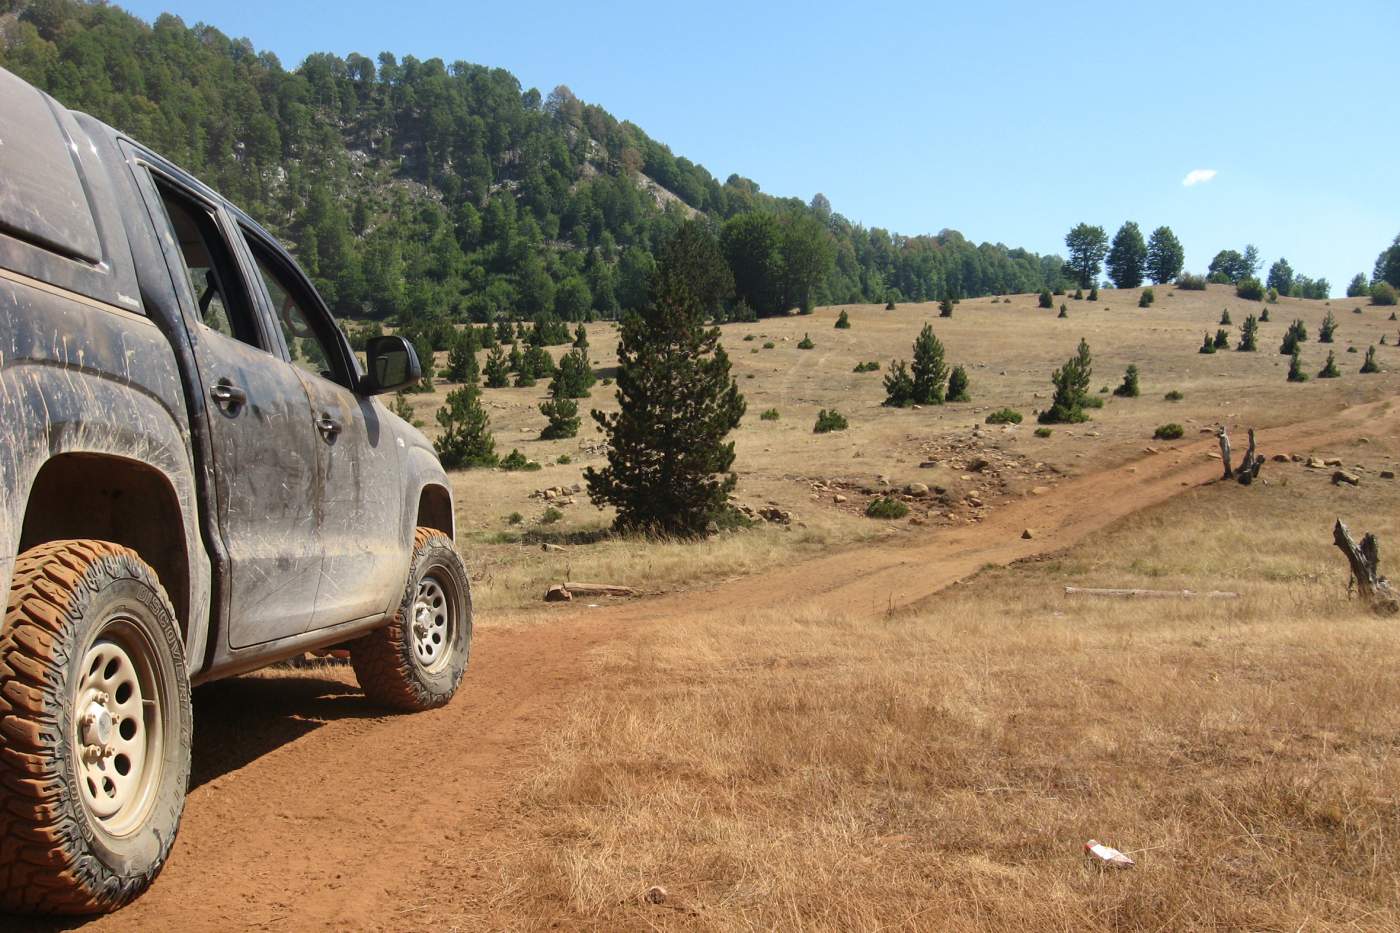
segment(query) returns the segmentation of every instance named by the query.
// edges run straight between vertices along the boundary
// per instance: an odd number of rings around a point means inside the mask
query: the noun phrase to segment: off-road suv
[[[467,574],[453,545],[454,505],[446,476],[426,439],[374,398],[418,380],[421,366],[410,344],[396,336],[370,340],[362,363],[289,253],[247,215],[140,143],[55,101],[0,68],[0,592],[9,594],[0,639],[0,911],[80,913],[115,909],[149,886],[170,852],[182,812],[191,760],[191,685],[244,672],[314,649],[344,645],[365,693],[392,708],[420,711],[449,701],[468,662],[473,616]]]

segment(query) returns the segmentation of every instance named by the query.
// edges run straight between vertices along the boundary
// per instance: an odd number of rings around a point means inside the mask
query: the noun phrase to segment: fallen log
[[[1334,527],[1334,542],[1347,558],[1351,571],[1349,589],[1354,585],[1360,596],[1379,614],[1400,614],[1400,594],[1378,570],[1379,556],[1379,545],[1375,535],[1370,533],[1364,535],[1359,545],[1355,543],[1344,523],[1338,518]]]
[[[620,585],[598,583],[576,582],[565,582],[563,586],[571,594],[576,597],[581,596],[636,596],[636,590],[631,587]]]
[[[1066,596],[1084,596],[1124,598],[1176,598],[1233,599],[1239,597],[1240,593],[1228,591],[1214,591],[1198,592],[1187,589],[1175,590],[1159,590],[1128,588],[1087,588],[1066,585],[1064,591]]]

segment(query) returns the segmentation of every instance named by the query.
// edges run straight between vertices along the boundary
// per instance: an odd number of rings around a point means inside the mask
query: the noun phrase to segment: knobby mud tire
[[[450,538],[439,530],[421,527],[416,529],[413,556],[403,596],[391,623],[350,643],[351,662],[359,683],[368,698],[378,704],[401,711],[415,712],[440,707],[449,702],[461,683],[469,661],[472,632],[472,602],[467,571]],[[412,625],[421,582],[429,577],[436,582],[451,605],[452,619],[445,659],[429,669],[415,655]]]
[[[154,571],[130,549],[91,539],[48,542],[17,557],[0,644],[0,912],[35,914],[88,914],[116,910],[142,893],[159,874],[175,841],[188,785],[192,731],[191,699],[180,631],[173,608]],[[142,802],[119,835],[111,835],[83,798],[76,705],[88,652],[104,638],[127,637],[133,662],[148,673],[158,729],[145,754],[159,771],[144,784]]]

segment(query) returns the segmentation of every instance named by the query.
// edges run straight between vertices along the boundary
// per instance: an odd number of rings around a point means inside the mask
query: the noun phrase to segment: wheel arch
[[[445,484],[429,482],[423,485],[419,493],[415,527],[427,527],[442,531],[455,541],[455,524],[451,491]]]
[[[129,547],[151,566],[171,599],[187,648],[191,632],[192,591],[187,531],[176,487],[164,473],[150,464],[108,453],[67,452],[50,458],[41,466],[32,483],[25,507],[17,550],[21,553],[43,543],[64,539],[98,539]]]

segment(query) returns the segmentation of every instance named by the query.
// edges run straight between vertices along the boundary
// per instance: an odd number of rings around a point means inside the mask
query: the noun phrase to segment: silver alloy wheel
[[[74,694],[72,739],[83,804],[98,826],[110,836],[123,836],[142,824],[161,784],[163,728],[157,668],[151,659],[153,649],[143,632],[129,619],[116,617],[108,621],[84,656],[82,672]]]
[[[427,672],[435,672],[445,666],[451,654],[451,640],[456,622],[454,605],[448,597],[444,587],[433,574],[429,573],[420,580],[412,611],[411,633],[415,661]]]

